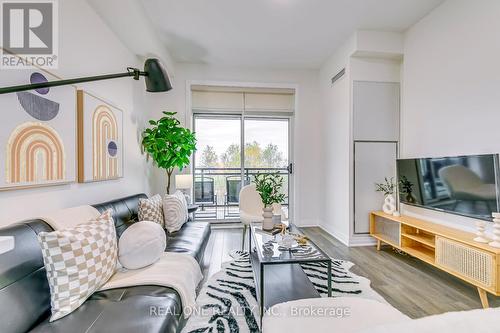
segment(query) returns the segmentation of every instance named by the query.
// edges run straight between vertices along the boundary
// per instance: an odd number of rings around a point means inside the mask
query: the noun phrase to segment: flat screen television
[[[498,212],[500,207],[499,198],[499,154],[490,154],[482,155],[430,158],[404,159],[397,160],[398,183],[400,202],[406,204],[460,215],[479,219],[491,221],[492,212]]]

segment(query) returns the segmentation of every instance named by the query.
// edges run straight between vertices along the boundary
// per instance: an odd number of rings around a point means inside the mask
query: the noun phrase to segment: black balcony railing
[[[239,193],[242,186],[249,184],[253,181],[254,176],[259,173],[280,173],[285,179],[284,193],[288,195],[288,168],[245,168],[242,173],[240,168],[195,167],[194,192],[194,202],[201,207],[196,213],[196,218],[218,220],[239,219]],[[288,197],[283,205],[288,206]]]

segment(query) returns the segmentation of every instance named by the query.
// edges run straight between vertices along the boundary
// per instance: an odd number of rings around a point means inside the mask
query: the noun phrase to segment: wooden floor
[[[440,313],[481,308],[479,297],[476,288],[415,258],[397,253],[389,247],[383,247],[379,253],[374,247],[359,247],[349,248],[319,228],[302,228],[303,232],[328,254],[332,257],[351,261],[356,265],[350,270],[371,280],[372,287],[397,309],[412,318],[417,318]],[[228,251],[241,248],[242,229],[238,227],[217,226],[212,228],[212,234],[207,246],[202,269],[206,280],[210,276],[219,271],[222,263],[231,260]],[[500,306],[500,298],[489,295],[490,306],[495,307]]]

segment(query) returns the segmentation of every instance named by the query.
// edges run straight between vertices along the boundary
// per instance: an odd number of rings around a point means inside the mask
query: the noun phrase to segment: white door
[[[384,195],[375,191],[375,183],[379,183],[384,182],[384,177],[391,178],[396,182],[396,172],[397,142],[355,142],[354,151],[355,158],[354,163],[354,234],[365,234],[369,233],[369,213],[372,211],[381,210],[384,199]]]

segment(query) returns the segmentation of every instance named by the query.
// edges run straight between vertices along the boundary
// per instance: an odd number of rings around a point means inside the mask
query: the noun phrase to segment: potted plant
[[[151,157],[158,167],[166,170],[167,176],[167,182],[166,193],[170,195],[171,176],[177,166],[180,170],[190,164],[190,157],[196,149],[196,141],[195,134],[188,129],[181,126],[179,121],[175,117],[176,112],[163,112],[164,116],[158,120],[149,120],[151,127],[144,130],[143,135],[142,144],[147,154]]]
[[[264,221],[263,222],[263,230],[269,230],[273,229],[274,225],[272,218],[273,216],[273,204],[279,204],[283,203],[285,198],[286,198],[285,194],[281,192],[284,182],[283,177],[276,173],[259,173],[255,175],[254,182],[256,185],[256,189],[259,194],[264,205],[263,212]]]
[[[375,183],[376,191],[376,192],[380,192],[384,194],[385,198],[385,200],[382,208],[385,214],[393,214],[396,210],[396,208],[394,194],[396,188],[396,184],[394,183],[394,179],[392,178],[389,180],[386,176],[383,183]]]

